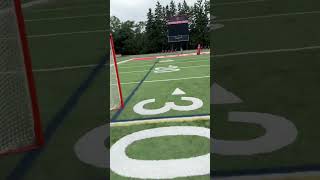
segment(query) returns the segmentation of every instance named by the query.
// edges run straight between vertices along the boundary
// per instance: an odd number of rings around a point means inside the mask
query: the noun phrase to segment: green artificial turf
[[[126,152],[129,157],[137,159],[155,160],[164,159],[169,159],[186,158],[201,155],[207,154],[210,150],[210,144],[208,139],[200,137],[174,136],[163,136],[165,137],[154,138],[138,141],[132,144],[128,147]],[[110,144],[111,146],[118,140],[123,137],[132,133],[147,129],[158,128],[162,127],[175,126],[196,126],[201,127],[210,128],[210,123],[209,119],[204,121],[182,122],[171,122],[148,124],[137,125],[127,126],[111,127],[110,138]],[[193,180],[206,180],[210,179],[209,174],[204,176],[199,176],[180,178],[175,178],[178,180],[182,179]],[[111,170],[110,179],[115,180],[119,180],[136,179],[134,178],[128,178],[115,174]]]

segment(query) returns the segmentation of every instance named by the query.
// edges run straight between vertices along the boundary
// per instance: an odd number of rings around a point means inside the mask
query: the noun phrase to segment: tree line
[[[147,13],[147,20],[137,22],[128,20],[128,21],[121,22],[119,18],[111,15],[110,22],[110,27],[114,40],[116,53],[127,55],[153,53],[160,52],[164,50],[169,50],[172,46],[168,43],[167,36],[168,29],[167,24],[168,19],[174,16],[184,16],[188,17],[190,23],[189,24],[190,39],[186,47],[189,49],[195,49],[199,43],[200,44],[206,47],[210,45],[209,35],[210,13],[210,0],[199,0],[191,6],[187,4],[185,0],[181,3],[176,3],[172,0],[169,4],[163,5],[158,1],[154,9],[150,8]]]

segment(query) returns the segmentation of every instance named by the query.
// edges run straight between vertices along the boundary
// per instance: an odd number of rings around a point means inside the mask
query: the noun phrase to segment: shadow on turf
[[[107,57],[102,57],[100,61],[94,68],[90,73],[88,76],[72,94],[68,99],[67,101],[60,110],[53,118],[50,122],[48,126],[45,130],[44,133],[46,144],[51,140],[53,136],[56,131],[61,125],[66,117],[70,114],[79,101],[81,97],[84,93],[89,87],[92,83],[97,75],[101,72],[107,62]],[[29,152],[22,157],[18,164],[13,170],[7,177],[6,179],[9,180],[16,180],[23,179],[23,178],[34,162],[41,154],[46,149],[46,145],[40,149]]]

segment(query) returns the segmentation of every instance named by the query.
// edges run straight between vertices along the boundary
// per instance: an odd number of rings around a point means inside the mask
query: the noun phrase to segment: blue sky
[[[155,5],[157,1],[158,0],[111,0],[110,5],[111,3],[111,15],[113,15],[117,17],[122,21],[128,20],[141,21],[145,21],[146,19],[146,15],[148,11],[149,8],[152,8],[154,10]],[[162,5],[170,4],[168,3],[172,0],[159,0]],[[186,0],[186,1],[189,5],[193,5],[197,0]],[[174,0],[176,3],[181,2],[183,2],[183,0]]]

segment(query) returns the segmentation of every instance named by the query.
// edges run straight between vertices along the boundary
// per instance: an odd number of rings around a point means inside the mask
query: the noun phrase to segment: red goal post
[[[110,32],[110,37],[109,35],[110,41],[110,110],[120,109],[124,107],[124,103],[122,94],[122,90],[120,81],[120,77],[119,73],[117,60],[114,43],[112,34]]]
[[[26,35],[26,30],[20,0],[7,0],[5,1],[0,1],[0,84],[0,106],[2,106],[0,114],[0,155],[1,155],[26,151],[37,148],[44,144],[44,139],[41,128],[40,113],[37,100],[35,84],[32,71],[31,57],[29,52],[28,41]]]

